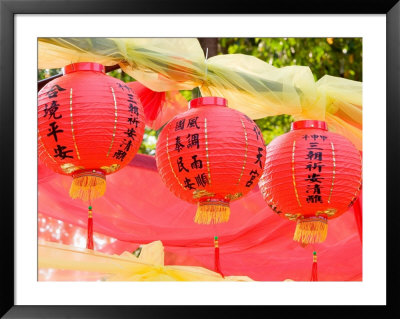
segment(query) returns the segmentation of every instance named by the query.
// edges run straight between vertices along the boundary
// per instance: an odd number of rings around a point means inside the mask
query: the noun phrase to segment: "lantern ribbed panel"
[[[349,209],[357,198],[361,187],[361,175],[362,169],[360,153],[349,140],[340,135],[327,131],[325,122],[317,121],[306,121],[293,122],[291,131],[273,140],[267,147],[267,155],[264,173],[259,182],[260,189],[268,205],[279,215],[297,223],[293,239],[300,242],[303,246],[312,243],[322,242],[326,239],[329,219],[338,217]]]
[[[38,150],[40,159],[49,167],[57,173],[68,175],[72,175],[82,170],[96,170],[101,172],[105,175],[112,173],[120,169],[130,162],[139,148],[142,140],[145,126],[143,108],[135,93],[123,82],[101,72],[93,71],[76,71],[55,79],[42,88],[38,94],[38,133],[39,137]],[[75,64],[79,68],[79,63]]]
[[[184,200],[193,203],[210,199],[219,199],[227,202],[240,198],[249,192],[257,183],[263,171],[265,156],[265,145],[261,134],[256,124],[244,114],[229,108],[217,105],[200,105],[174,117],[163,129],[158,139],[156,151],[157,166],[162,179],[172,193]],[[198,147],[196,142],[198,136]]]
[[[305,128],[293,130],[273,140],[268,146],[264,173],[259,182],[260,189],[268,205],[281,216],[294,220],[300,220],[304,217],[320,216],[329,219],[337,217],[347,211],[357,198],[361,185],[361,160],[360,153],[349,140],[342,136],[322,129]]]

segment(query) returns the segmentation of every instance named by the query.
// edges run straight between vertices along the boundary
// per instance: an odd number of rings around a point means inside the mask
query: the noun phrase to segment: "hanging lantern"
[[[291,131],[276,138],[267,147],[267,155],[264,172],[259,182],[262,194],[267,203],[277,214],[297,223],[293,239],[305,245],[311,243],[322,242],[326,239],[328,219],[336,218],[348,210],[356,200],[361,186],[361,160],[360,153],[349,140],[342,136],[328,131],[326,123],[321,121],[306,120],[292,123]]]
[[[92,199],[102,196],[105,191],[105,176],[121,169],[134,157],[142,140],[144,129],[144,121],[142,107],[134,92],[123,82],[105,74],[104,66],[96,63],[84,63],[68,64],[64,69],[64,75],[50,82],[38,92],[38,119],[39,153],[40,159],[55,172],[74,177],[70,192],[71,198],[80,198],[84,200]]]
[[[163,181],[175,195],[188,202],[199,204],[194,222],[202,224],[228,222],[230,212],[229,203],[247,194],[257,183],[262,174],[265,157],[265,146],[263,138],[259,129],[253,121],[245,115],[235,110],[228,108],[226,99],[218,97],[204,97],[189,101],[189,110],[174,117],[164,128],[158,138],[156,150],[156,160],[158,169]]]
[[[86,62],[67,65],[63,71],[64,75],[49,82],[38,92],[38,151],[40,159],[50,168],[57,173],[72,176],[73,180],[70,190],[70,197],[89,201],[90,206],[92,200],[103,195],[106,188],[106,175],[116,172],[129,163],[138,150],[142,140],[145,126],[142,105],[134,92],[123,82],[105,74],[105,66],[95,63]],[[89,206],[88,230],[91,230],[92,216],[92,208]]]

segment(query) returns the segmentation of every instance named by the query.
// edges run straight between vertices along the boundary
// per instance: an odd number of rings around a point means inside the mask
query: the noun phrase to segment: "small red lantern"
[[[170,191],[185,201],[199,204],[194,222],[203,224],[228,222],[230,212],[229,203],[247,194],[257,183],[262,174],[265,156],[265,144],[260,131],[256,124],[244,114],[227,107],[227,102],[224,98],[216,97],[205,97],[196,99],[190,101],[189,106],[190,110],[176,116],[164,127],[158,139],[156,150],[156,161],[159,172],[164,183],[169,187]]]
[[[291,131],[276,138],[267,147],[267,154],[264,173],[259,182],[260,189],[268,205],[279,215],[297,222],[297,226],[293,239],[302,243],[303,245],[316,242],[323,242],[327,235],[327,223],[328,219],[336,218],[348,210],[357,198],[361,187],[361,179],[362,167],[360,153],[350,141],[342,136],[328,131],[326,123],[321,121],[304,120],[292,123]]]
[[[106,188],[106,175],[116,172],[128,164],[135,155],[140,146],[143,136],[145,124],[143,108],[135,93],[123,82],[105,74],[105,66],[95,63],[85,62],[67,65],[64,69],[64,75],[48,83],[38,92],[38,138],[39,142],[38,151],[40,159],[55,172],[73,177],[70,192],[71,197],[89,201],[88,216],[88,232],[87,249],[93,249],[93,220],[91,200],[103,195]]]
[[[95,63],[84,62],[67,65],[64,69],[64,75],[50,82],[38,92],[38,122],[39,154],[40,158],[49,168],[58,173],[72,176],[73,180],[70,192],[70,197],[88,200],[102,196],[105,191],[105,176],[119,170],[129,163],[138,150],[142,140],[145,126],[142,105],[134,92],[123,82],[105,74],[105,66]]]

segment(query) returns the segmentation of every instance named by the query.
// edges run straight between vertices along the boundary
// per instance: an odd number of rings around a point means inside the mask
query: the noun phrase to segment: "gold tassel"
[[[327,219],[323,217],[319,216],[320,217],[311,217],[302,219],[298,219],[293,239],[295,241],[301,242],[302,245],[305,245],[313,243],[321,243],[326,240],[328,228]]]
[[[81,173],[77,175],[74,175],[69,194],[70,194],[70,197],[74,199],[79,198],[85,201],[88,201],[93,199],[98,198],[104,195],[106,188],[106,178],[102,173],[94,171],[95,172],[87,172]]]
[[[214,224],[228,222],[230,214],[230,210],[229,203],[224,201],[205,201],[203,202],[199,202],[196,214],[194,219],[195,223],[202,224],[209,224],[213,223]]]

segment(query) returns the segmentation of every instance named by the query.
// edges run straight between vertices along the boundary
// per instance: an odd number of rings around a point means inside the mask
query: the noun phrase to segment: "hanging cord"
[[[317,272],[317,253],[315,250],[313,253],[313,261],[311,277],[310,281],[318,281]]]
[[[222,273],[220,264],[219,251],[218,236],[215,236],[214,239],[214,271],[222,275],[222,277],[224,277],[223,273]]]
[[[91,199],[89,198],[88,216],[87,231],[87,243],[86,248],[89,249],[93,250],[94,249],[93,234],[93,217],[92,212]]]

